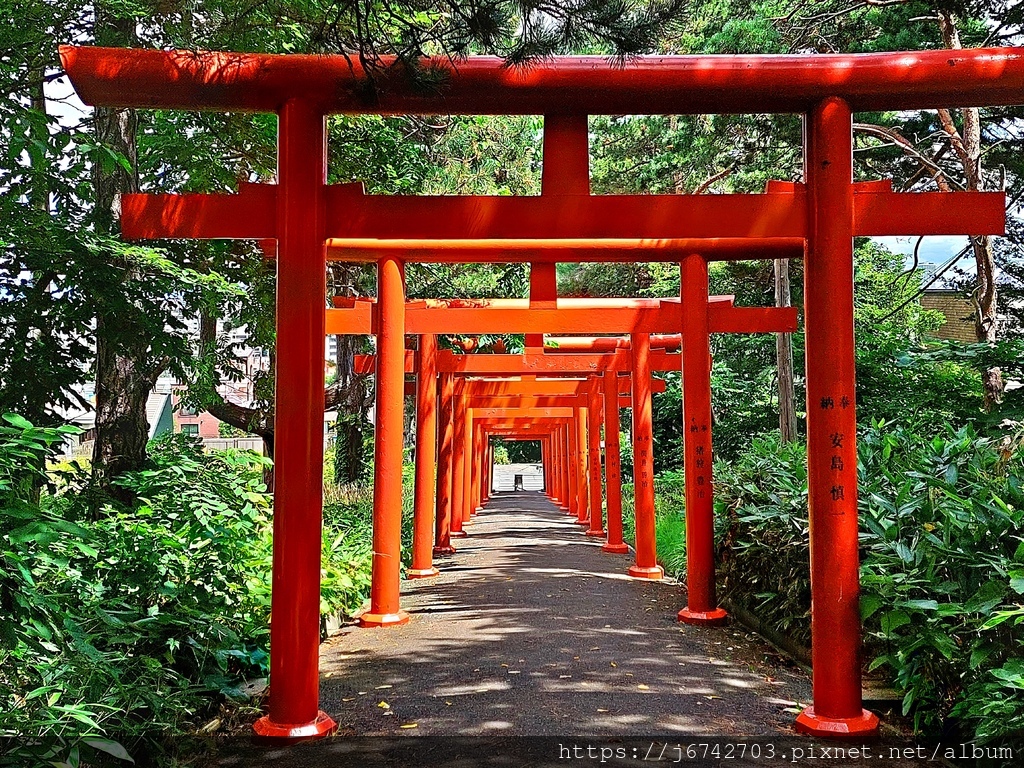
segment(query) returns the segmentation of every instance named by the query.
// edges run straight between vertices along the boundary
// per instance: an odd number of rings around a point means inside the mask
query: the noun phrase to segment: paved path
[[[686,600],[679,584],[631,580],[625,574],[631,555],[609,555],[539,493],[501,493],[473,520],[468,538],[456,541],[458,553],[440,562],[444,574],[432,580],[404,582],[403,605],[414,617],[407,626],[368,630],[350,626],[324,644],[321,651],[321,706],[339,722],[341,738],[260,753],[239,747],[214,764],[221,766],[466,765],[566,765],[557,745],[619,745],[643,752],[646,742],[683,744],[716,736],[737,739],[757,737],[780,743],[790,736],[797,703],[810,701],[810,681],[801,670],[784,662],[764,642],[738,628],[697,628],[678,624],[674,615]],[[776,764],[760,761],[722,761],[731,766]],[[637,764],[635,754],[613,764]],[[716,765],[711,759],[688,764]],[[669,751],[661,762],[673,762]],[[816,766],[833,764],[818,758]]]

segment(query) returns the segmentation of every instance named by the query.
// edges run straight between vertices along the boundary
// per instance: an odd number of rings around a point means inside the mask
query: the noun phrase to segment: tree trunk
[[[354,375],[354,356],[358,353],[361,340],[359,336],[337,336],[336,374],[335,382],[327,389],[327,410],[337,410],[338,416],[335,425],[335,482],[339,484],[355,483],[363,479],[364,440],[369,424],[366,414],[373,400],[367,385],[367,377]]]
[[[157,375],[147,368],[148,334],[132,332],[133,318],[122,313],[112,313],[100,305],[96,322],[96,436],[93,455],[93,479],[97,488],[128,504],[133,499],[130,493],[111,484],[112,480],[124,472],[140,469],[145,461],[149,428],[146,411],[147,400]],[[96,107],[94,114],[94,129],[97,145],[109,147],[128,160],[129,169],[117,164],[108,165],[97,161],[91,169],[95,196],[94,224],[98,233],[106,235],[117,232],[121,195],[139,191],[136,138],[138,125],[137,113],[133,110]],[[135,20],[117,17],[105,5],[97,4],[95,11],[94,37],[97,45],[130,46],[136,43]],[[140,279],[138,274],[126,263],[124,280]]]
[[[990,238],[986,235],[970,236],[970,242],[976,265],[976,287],[972,297],[975,310],[975,332],[978,342],[996,342],[998,333],[996,269]],[[960,110],[963,130],[958,130],[949,111],[944,109],[938,110],[939,119],[964,170],[966,191],[981,191],[984,187],[984,176],[982,163],[980,109],[964,108]],[[1001,401],[1005,385],[999,368],[991,368],[982,373],[986,410],[990,410]],[[951,11],[940,10],[938,14],[940,30],[945,46],[950,49],[962,49],[956,17]]]
[[[361,480],[364,436],[367,423],[364,415],[372,398],[367,394],[366,377],[354,375],[354,356],[358,350],[359,336],[338,336],[337,373],[336,382],[325,390],[325,410],[339,410],[339,416],[336,428],[336,483],[352,483]],[[202,404],[205,410],[219,420],[241,430],[258,435],[263,439],[267,456],[274,459],[274,408],[247,407],[225,400],[217,390],[220,383],[216,373]],[[216,346],[217,319],[212,313],[205,313],[200,316],[199,338],[201,355],[213,354]],[[269,488],[273,488],[272,472],[268,472],[266,479]]]
[[[359,482],[363,477],[364,439],[369,425],[366,415],[373,401],[366,376],[357,376],[354,369],[354,357],[359,352],[362,341],[361,337],[349,335],[337,336],[335,361],[336,369],[335,381],[327,392],[327,410],[337,410],[338,416],[335,425],[335,483],[342,484]],[[359,267],[355,265],[335,262],[329,265],[329,290],[331,295],[354,296]]]
[[[791,334],[779,332],[776,336],[777,368],[779,405],[779,427],[783,442],[794,442],[797,437],[797,424],[795,400],[794,366]],[[775,259],[774,264],[775,286],[775,303],[777,307],[791,307],[791,293],[789,259]]]

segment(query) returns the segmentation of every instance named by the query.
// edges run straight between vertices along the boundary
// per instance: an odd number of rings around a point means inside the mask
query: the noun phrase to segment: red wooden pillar
[[[575,409],[577,435],[578,457],[576,467],[578,503],[576,524],[589,526],[589,508],[590,504],[588,463],[587,459],[589,451],[587,410],[586,405],[586,394],[578,398],[581,404]]]
[[[453,416],[454,427],[453,436],[453,443],[452,508],[450,526],[450,538],[460,538],[468,535],[463,528],[463,514],[465,489],[465,464],[466,460],[465,449],[466,435],[467,401],[465,393],[465,380],[462,376],[455,380]]]
[[[440,410],[437,487],[436,504],[436,523],[434,555],[452,554],[455,550],[451,543],[454,426],[453,420],[454,390],[455,380],[452,373],[446,372],[440,376]]]
[[[373,544],[370,609],[360,617],[360,625],[365,627],[404,624],[410,619],[400,608],[401,526],[403,495],[402,471],[403,459],[404,397],[404,323],[405,307],[403,263],[394,257],[383,257],[378,262],[378,297],[379,319],[376,360],[375,453],[373,511]]]
[[[551,459],[552,485],[552,501],[558,507],[562,507],[562,502],[559,470],[560,464],[560,449],[559,445],[560,433],[560,427],[556,425],[553,428],[549,442]]]
[[[557,466],[558,458],[557,437],[558,433],[558,426],[554,426],[547,440],[547,453],[549,468],[549,475],[546,481],[550,483],[549,492],[549,496],[552,502],[555,506],[560,506],[560,502],[558,492]]]
[[[550,438],[545,436],[541,438],[540,442],[541,446],[543,489],[544,494],[550,499],[552,498],[551,471],[551,453]]]
[[[593,537],[604,537],[602,498],[602,477],[600,436],[602,409],[601,378],[592,375],[589,381],[587,396],[588,439],[589,497],[589,527],[585,535]]]
[[[628,570],[629,575],[637,578],[658,579],[663,578],[663,569],[657,564],[656,551],[654,499],[651,381],[650,346],[649,334],[636,333],[631,335],[632,363],[634,474],[635,521],[636,537],[635,541],[636,561]]]
[[[550,459],[550,470],[551,498],[556,507],[560,507],[561,503],[559,473],[559,456],[560,454],[558,442],[559,436],[559,431],[557,426],[553,427],[548,440],[548,447]]]
[[[562,480],[562,430],[560,425],[556,425],[553,430],[550,442],[552,458],[552,499],[556,506],[560,508],[564,508],[564,494]]]
[[[565,195],[572,194],[585,195],[589,193],[589,139],[587,115],[571,115],[552,114],[544,116],[542,176],[542,195]],[[530,263],[530,306],[538,308],[555,308],[557,300],[556,263]],[[525,334],[525,345],[528,350],[543,351],[543,334]]]
[[[567,439],[568,449],[566,466],[568,485],[568,511],[570,515],[576,516],[579,508],[578,483],[578,473],[577,469],[579,460],[577,452],[577,443],[578,431],[576,425],[576,419],[575,415],[569,419],[567,427]]]
[[[482,466],[482,462],[480,457],[481,449],[480,427],[479,423],[475,423],[471,444],[471,459],[469,480],[470,484],[469,507],[469,514],[473,516],[479,507],[480,495],[480,474]]]
[[[276,444],[271,625],[271,695],[269,714],[254,723],[255,738],[284,744],[318,738],[335,730],[336,723],[319,709],[318,671],[322,496],[324,385],[323,350],[326,299],[324,186],[327,173],[323,114],[303,100],[289,100],[279,114],[279,213],[277,305],[277,363],[275,427]]]
[[[562,508],[569,514],[575,514],[572,498],[572,486],[571,482],[572,474],[569,469],[572,465],[572,456],[569,449],[570,441],[569,436],[572,432],[572,421],[565,421],[561,427],[561,448],[562,460],[561,464],[562,480]]]
[[[620,454],[619,435],[620,429],[619,420],[618,377],[614,371],[606,371],[604,375],[604,397],[605,469],[607,504],[607,540],[601,549],[611,553],[626,553],[630,550],[623,539]]]
[[[493,449],[491,436],[488,432],[485,436],[485,461],[483,477],[484,478],[482,495],[485,503],[489,500],[491,492],[491,471],[493,463]]]
[[[461,512],[463,528],[472,523],[471,516],[472,512],[475,508],[475,504],[473,480],[473,469],[475,462],[475,431],[473,411],[467,404],[465,411],[465,425],[463,451],[464,456],[463,467],[463,502]]]
[[[407,574],[408,578],[422,578],[437,575],[439,570],[433,566],[432,557],[435,499],[437,444],[437,373],[436,369],[437,339],[432,333],[419,336],[418,366],[416,384],[416,438],[415,463],[414,528],[412,562]]]
[[[546,440],[546,453],[548,460],[548,476],[546,480],[548,492],[553,504],[558,505],[557,457],[557,427],[553,427]]]
[[[482,483],[481,492],[482,502],[481,507],[489,500],[490,490],[491,447],[490,434],[485,431],[484,438],[484,463],[482,475]]]
[[[691,624],[719,625],[728,621],[727,613],[717,605],[715,582],[713,486],[712,481],[712,441],[709,332],[708,317],[708,265],[701,254],[689,254],[684,258],[681,267],[683,423],[686,527],[687,584],[687,606],[677,614],[680,621]]]
[[[486,463],[489,437],[482,425],[478,431],[478,437],[480,444],[478,448],[479,464],[477,502],[477,511],[481,510],[486,500],[485,483]]]
[[[563,424],[559,424],[556,429],[556,437],[555,441],[556,451],[556,462],[558,506],[564,511],[568,510],[567,478],[565,474],[566,450],[566,435]]]
[[[822,736],[858,739],[878,733],[879,719],[862,707],[861,686],[857,480],[853,287],[852,115],[848,104],[837,98],[828,98],[817,104],[805,121],[805,180],[807,185],[808,231],[804,278],[810,557],[811,561],[813,705],[800,714],[796,722],[797,731]]]

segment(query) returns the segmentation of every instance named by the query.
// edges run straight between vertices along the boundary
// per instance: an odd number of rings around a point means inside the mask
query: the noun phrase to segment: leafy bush
[[[1024,609],[1021,596],[1024,591],[1024,455],[1018,439],[982,439],[969,427],[928,438],[878,421],[861,432],[859,446],[862,605],[871,668],[887,668],[904,694],[903,709],[920,729],[959,728],[965,738],[1020,740],[1024,735]],[[724,591],[797,640],[809,641],[810,587],[808,557],[805,451],[802,444],[781,445],[776,436],[753,441],[749,452],[733,464],[716,464],[718,518],[729,523],[720,534]]]
[[[350,615],[358,609],[369,593],[372,555],[372,489],[362,486],[340,486],[329,490],[325,496],[321,580],[321,612],[323,616],[343,614]]]
[[[905,693],[903,713],[912,712],[917,724],[935,728],[953,709],[982,738],[1024,735],[1024,635],[1014,623],[988,624],[999,610],[1011,610],[1024,592],[1024,509],[1022,452],[1012,440],[979,439],[970,427],[929,439],[900,430],[889,431],[880,423],[863,435],[859,452],[864,486],[861,513],[865,535],[862,574],[865,594],[862,601],[876,657],[871,666],[887,666],[896,674],[896,682]],[[992,704],[995,699],[1011,705],[1017,717],[992,719],[976,709],[978,703]],[[971,694],[979,685],[987,690],[984,700]]]
[[[88,528],[34,502],[40,486],[52,486],[45,467],[60,442],[73,428],[37,428],[17,416],[6,415],[0,430],[0,605],[3,615],[0,654],[0,764],[24,766],[47,765],[76,766],[81,758],[105,754],[127,759],[124,746],[105,737],[112,731],[128,733],[141,705],[158,724],[165,712],[179,705],[184,686],[156,660],[136,656],[129,647],[99,641],[95,627],[103,624],[101,610],[80,568],[98,557],[95,539]]]
[[[69,470],[56,483],[45,462],[69,428],[39,429],[16,417],[6,417],[8,426],[0,426],[0,603],[4,618],[0,635],[0,748],[0,763],[20,766],[96,764],[97,755],[123,759],[159,753],[161,739],[206,713],[226,696],[241,698],[238,682],[247,677],[266,675],[272,555],[272,503],[262,478],[269,460],[250,451],[202,452],[199,442],[178,434],[152,444],[150,465],[117,481],[133,490],[138,501],[131,509],[106,503],[95,520],[83,477]],[[369,590],[371,507],[366,490],[334,493],[325,505],[321,609],[324,614],[354,611]],[[41,485],[48,488],[40,503],[33,502]]]

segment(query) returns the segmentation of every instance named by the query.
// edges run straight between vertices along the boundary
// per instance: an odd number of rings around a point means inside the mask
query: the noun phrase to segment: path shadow
[[[216,765],[340,766],[344,765],[505,766],[566,764],[557,750],[569,742],[639,749],[644,743],[674,744],[715,738],[784,740],[792,737],[791,725],[800,704],[810,701],[810,681],[801,670],[784,662],[760,639],[735,627],[701,628],[678,624],[675,614],[685,601],[680,585],[630,579],[626,574],[632,555],[611,555],[539,492],[498,493],[468,528],[469,537],[455,541],[458,553],[440,562],[444,573],[435,579],[403,582],[403,605],[413,617],[407,626],[368,630],[349,625],[321,647],[321,705],[338,723],[341,737],[282,751],[229,750]],[[763,759],[754,762],[728,760],[728,766],[772,764]],[[636,764],[628,754],[618,763],[611,758],[603,764]]]

